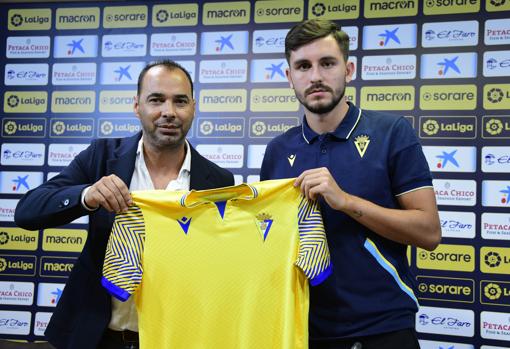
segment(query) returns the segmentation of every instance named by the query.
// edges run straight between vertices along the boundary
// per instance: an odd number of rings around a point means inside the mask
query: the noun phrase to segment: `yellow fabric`
[[[145,226],[145,239],[141,261],[143,272],[140,287],[133,286],[139,318],[141,348],[229,349],[295,349],[308,347],[308,283],[306,275],[312,278],[322,276],[330,265],[329,254],[318,206],[303,199],[298,190],[292,186],[293,180],[275,180],[252,184],[195,192],[141,191],[132,193],[135,204],[142,212]],[[227,201],[224,212],[213,201]],[[121,214],[115,221],[123,221]],[[116,244],[109,242],[109,249]]]

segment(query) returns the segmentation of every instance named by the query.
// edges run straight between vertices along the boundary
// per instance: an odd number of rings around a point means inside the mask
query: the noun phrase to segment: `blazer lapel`
[[[199,190],[209,189],[214,187],[214,183],[210,179],[210,171],[206,159],[201,156],[190,144],[191,154],[190,184],[190,189]]]
[[[115,149],[114,158],[107,160],[107,174],[114,174],[124,181],[129,188],[129,186],[134,170],[134,166],[136,158],[136,154],[138,143],[141,137],[141,132],[134,136],[123,140],[120,144],[118,148]]]

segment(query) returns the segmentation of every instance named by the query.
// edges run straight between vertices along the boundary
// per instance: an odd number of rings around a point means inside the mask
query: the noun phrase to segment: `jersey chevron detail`
[[[131,206],[125,214],[117,215],[113,227],[111,237],[108,243],[103,270],[103,285],[108,284],[107,287],[112,294],[121,300],[125,300],[130,296],[124,293],[132,294],[140,284],[143,272],[141,261],[145,236],[145,227],[143,214],[140,208],[136,206]]]
[[[300,267],[311,282],[312,285],[315,285],[314,279],[318,281],[324,279],[320,276],[327,276],[331,272],[330,267],[330,256],[324,228],[322,224],[322,218],[319,206],[316,201],[309,201],[303,196],[299,204],[298,215],[298,221],[300,236],[300,242],[299,253],[296,265]]]

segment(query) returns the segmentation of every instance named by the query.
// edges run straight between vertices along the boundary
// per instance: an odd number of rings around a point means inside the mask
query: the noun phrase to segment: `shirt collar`
[[[251,200],[258,197],[258,192],[255,187],[245,183],[243,183],[236,186],[225,187],[206,190],[192,190],[181,197],[181,206],[190,208],[201,204],[210,203],[220,203],[232,200]]]
[[[342,140],[347,140],[350,136],[358,124],[361,117],[361,109],[358,108],[348,101],[349,108],[345,116],[337,128],[330,134],[336,138]],[[305,141],[310,144],[314,142],[320,135],[311,129],[306,120],[306,117],[303,117],[302,130],[302,134]]]
[[[184,175],[190,173],[191,165],[191,153],[189,144],[187,140],[185,140],[185,144],[186,154],[182,165],[178,175],[178,179],[182,177]],[[137,158],[138,158],[142,161],[144,161],[143,148],[143,137],[141,137],[138,143],[136,154]]]

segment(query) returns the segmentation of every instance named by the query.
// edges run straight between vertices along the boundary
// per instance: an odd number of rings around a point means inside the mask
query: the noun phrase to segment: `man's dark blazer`
[[[105,251],[110,231],[113,225],[114,215],[101,208],[91,213],[81,206],[81,193],[84,188],[91,185],[105,175],[115,174],[129,186],[134,169],[137,147],[141,132],[132,137],[119,139],[104,139],[94,140],[89,147],[78,155],[60,174],[24,195],[18,204],[15,213],[15,223],[25,229],[34,230],[58,226],[69,223],[81,216],[90,214],[88,237],[82,252],[74,266],[60,300],[45,333],[48,340],[58,348],[81,349],[96,347],[111,318],[111,297],[101,285],[100,281]],[[233,175],[203,157],[191,147],[190,188],[198,190],[234,185]]]

